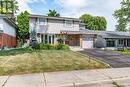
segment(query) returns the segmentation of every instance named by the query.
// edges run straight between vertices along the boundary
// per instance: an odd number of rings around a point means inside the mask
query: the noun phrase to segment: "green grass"
[[[125,87],[121,85],[120,85],[116,82],[111,83],[115,86],[112,87]]]
[[[27,51],[23,49],[19,50],[13,50],[0,52],[0,75],[8,75],[23,74],[34,73],[58,71],[64,71],[75,70],[92,69],[106,68],[107,66],[104,64],[93,60],[89,61],[90,60],[86,57],[77,53],[71,51],[55,50],[43,50]],[[7,52],[7,57],[6,55]]]
[[[130,50],[126,50],[122,51],[114,51],[122,54],[130,55]]]

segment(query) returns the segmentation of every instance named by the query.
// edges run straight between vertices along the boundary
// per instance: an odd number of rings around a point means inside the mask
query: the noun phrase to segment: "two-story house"
[[[93,34],[89,35],[86,35],[86,33],[82,34],[80,33],[82,32],[79,32],[81,28],[84,29],[85,29],[84,25],[83,24],[82,25],[80,20],[76,18],[60,17],[51,17],[40,15],[30,15],[30,32],[34,30],[35,29],[37,33],[37,40],[39,43],[52,44],[56,44],[59,42],[57,41],[60,37],[61,38],[64,40],[64,44],[66,44],[72,46],[82,46],[84,48],[93,48],[94,35]]]
[[[124,47],[130,47],[130,33],[123,32],[119,32],[111,31],[112,32],[106,31],[97,31],[85,29],[85,25],[78,19],[77,18],[59,17],[51,17],[40,15],[30,15],[30,33],[35,30],[36,32],[36,36],[37,40],[39,43],[52,44],[56,44],[59,42],[57,41],[60,37],[61,38],[64,40],[64,44],[66,44],[70,46],[79,46],[83,48],[92,48],[96,47],[103,48],[114,48],[114,49],[121,46]]]

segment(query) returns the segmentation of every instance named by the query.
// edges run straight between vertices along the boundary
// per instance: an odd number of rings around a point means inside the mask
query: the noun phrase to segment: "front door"
[[[49,44],[54,44],[54,39],[55,39],[54,35],[47,34],[43,35],[45,34],[41,35],[41,39],[42,43]]]

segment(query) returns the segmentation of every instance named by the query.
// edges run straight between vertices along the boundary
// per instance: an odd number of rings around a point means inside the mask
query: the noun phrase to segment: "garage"
[[[82,35],[82,48],[87,49],[92,49],[94,47],[93,40],[93,35]]]

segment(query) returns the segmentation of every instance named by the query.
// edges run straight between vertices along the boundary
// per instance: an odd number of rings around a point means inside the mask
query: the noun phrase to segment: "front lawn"
[[[130,55],[130,50],[126,50],[122,51],[114,51],[122,54]]]
[[[26,51],[22,49],[23,50],[13,50],[0,52],[0,75],[12,75],[19,74],[36,73],[42,72],[59,71],[77,70],[85,69],[89,69],[106,68],[107,66],[105,64],[92,60],[90,62],[88,58],[82,55],[71,51],[57,50],[42,50],[30,51]],[[7,56],[4,55],[7,53]]]

